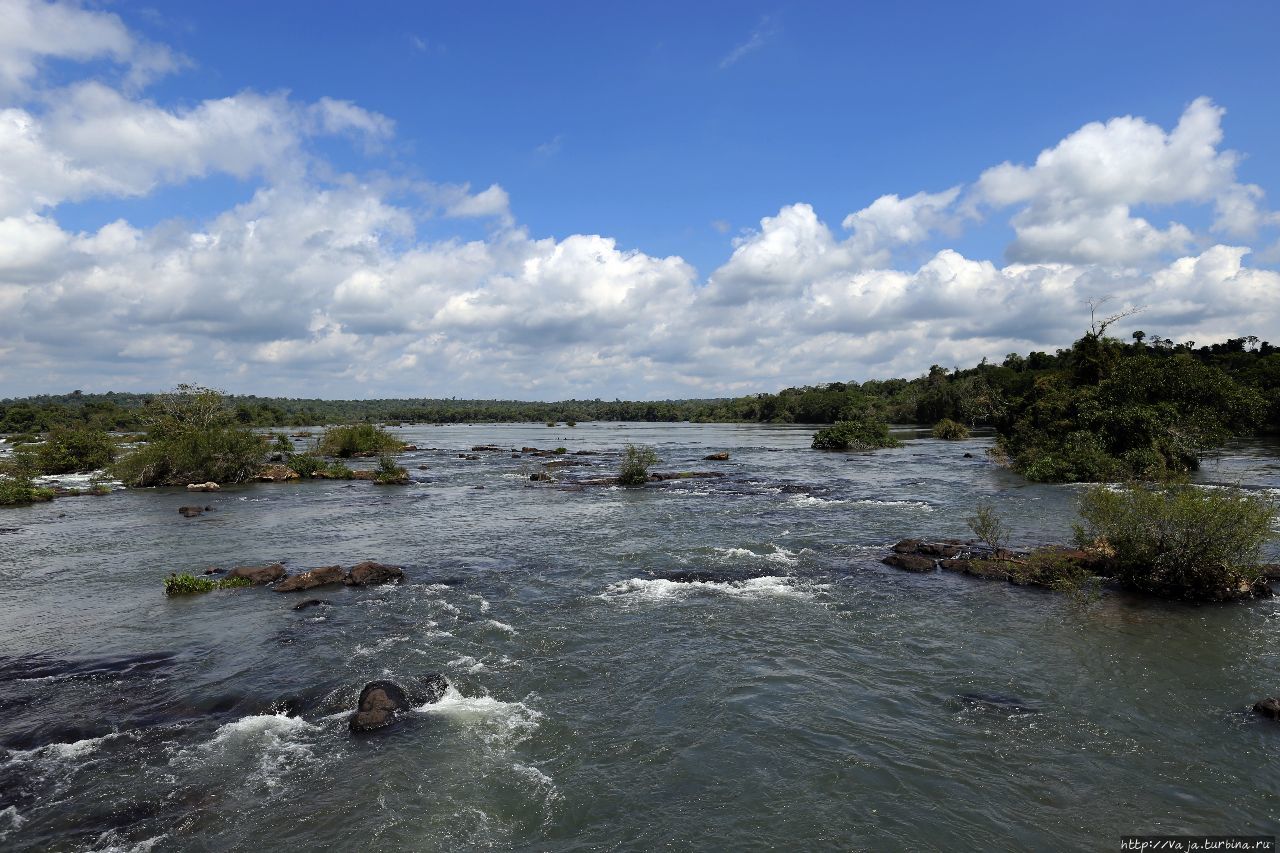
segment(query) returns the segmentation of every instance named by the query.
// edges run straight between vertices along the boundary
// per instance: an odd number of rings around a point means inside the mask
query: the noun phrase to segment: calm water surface
[[[1026,544],[1066,539],[1076,487],[1030,485],[984,461],[985,439],[949,444],[922,437],[870,456],[810,452],[811,430],[796,427],[587,424],[405,427],[400,436],[425,448],[405,455],[413,486],[326,482],[248,485],[197,498],[215,511],[186,520],[175,509],[198,499],[176,490],[131,491],[0,512],[0,842],[4,850],[750,850],[1115,849],[1124,833],[1280,833],[1280,727],[1247,712],[1253,699],[1280,691],[1280,603],[1188,607],[1109,596],[1088,608],[1051,594],[944,574],[912,575],[879,564],[887,545],[904,536],[961,536],[976,499],[990,497]],[[160,583],[169,572],[281,560],[292,570],[368,559],[406,566],[405,584],[373,589],[325,588],[292,596],[254,588],[167,600]],[[388,734],[352,739],[345,724],[363,684],[378,677],[410,683],[432,670],[446,673],[456,688]],[[571,479],[612,474],[625,442],[654,445],[666,470],[724,470],[726,478],[656,483],[642,489],[564,488]],[[1200,479],[1280,491],[1277,448],[1248,443],[1209,461]],[[551,484],[528,481],[540,462],[503,453],[468,462],[457,455],[478,443],[607,451]],[[739,569],[756,578],[732,583],[668,583],[655,573]],[[291,605],[313,595],[335,606],[294,612]],[[1008,698],[1008,702],[967,702],[962,693]],[[730,462],[700,461],[726,449]]]

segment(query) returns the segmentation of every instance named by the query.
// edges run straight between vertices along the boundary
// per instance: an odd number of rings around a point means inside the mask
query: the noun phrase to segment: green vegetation
[[[0,474],[0,506],[16,506],[52,500],[56,493],[51,489],[38,487],[33,485],[29,475],[18,470],[8,474]]]
[[[59,426],[52,428],[43,443],[33,449],[33,465],[42,474],[60,474],[88,472],[104,468],[114,460],[116,455],[116,444],[106,432],[85,426]]]
[[[394,484],[406,484],[410,481],[407,469],[399,466],[391,456],[385,454],[379,457],[379,464],[375,474],[374,482],[381,485]]]
[[[351,480],[355,477],[353,470],[342,462],[333,462],[324,469],[324,474],[328,479],[343,480]]]
[[[113,465],[113,473],[127,485],[137,487],[179,485],[195,482],[240,483],[253,478],[258,473],[266,454],[260,438],[235,421],[223,395],[217,391],[197,386],[181,385],[174,392],[153,397],[146,410],[147,442]]]
[[[979,540],[991,548],[994,553],[998,554],[1006,549],[1010,538],[1009,532],[1002,519],[996,512],[993,504],[983,499],[975,506],[975,514],[967,519],[967,523],[970,529]]]
[[[164,590],[167,595],[179,595],[203,593],[223,589],[231,589],[248,587],[253,584],[246,578],[231,578],[215,579],[203,576],[194,576],[188,573],[178,574],[174,573],[164,579]]]
[[[331,427],[325,431],[315,447],[315,453],[329,457],[349,458],[360,455],[380,454],[400,451],[404,444],[388,433],[372,424],[365,423]]]
[[[618,478],[619,485],[630,486],[644,485],[648,480],[648,468],[658,463],[658,458],[653,449],[647,446],[638,447],[633,445],[627,445],[624,451],[624,455]]]
[[[970,438],[970,432],[966,426],[949,418],[943,418],[932,427],[932,436],[937,439],[952,441],[964,440]]]
[[[867,411],[855,419],[840,420],[830,427],[818,431],[813,437],[812,448],[822,450],[861,451],[900,446],[900,442],[891,436],[887,424],[873,412]]]
[[[1105,486],[1093,486],[1082,495],[1078,509],[1083,523],[1076,526],[1077,545],[1105,550],[1114,566],[1116,578],[1128,588],[1161,596],[1199,600],[1230,598],[1249,591],[1262,575],[1258,562],[1262,546],[1274,535],[1272,525],[1277,506],[1266,497],[1234,488],[1198,488],[1187,485],[1157,486],[1133,485],[1118,489]]]
[[[324,460],[310,453],[292,454],[287,457],[286,465],[304,479],[311,477],[318,471],[323,471],[326,466]]]

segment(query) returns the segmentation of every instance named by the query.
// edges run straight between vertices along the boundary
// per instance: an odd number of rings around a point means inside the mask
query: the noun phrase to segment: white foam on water
[[[368,646],[362,645],[358,645],[354,648],[353,653],[360,656],[367,656],[375,654],[384,650],[398,643],[407,641],[410,637],[401,635],[393,635],[395,636],[385,637]]]
[[[886,500],[862,499],[853,502],[859,505],[891,507],[900,507],[916,509],[927,512],[934,512],[933,506],[923,501],[901,500]]]
[[[9,753],[13,759],[29,759],[78,760],[92,753],[108,740],[120,736],[120,733],[110,733],[99,737],[84,739],[69,743],[53,743],[27,750],[14,750]]]
[[[807,508],[847,504],[849,501],[845,499],[827,499],[809,495],[793,495],[788,502],[794,506]]]
[[[469,697],[463,695],[451,684],[439,701],[414,708],[416,712],[449,719],[478,735],[488,745],[508,745],[524,739],[538,727],[545,715],[522,702],[505,702],[489,696]]]
[[[781,565],[790,566],[796,565],[799,561],[798,557],[786,548],[770,543],[765,546],[771,550],[764,553],[759,553],[746,548],[732,547],[725,548],[721,547],[714,548],[718,560],[725,562],[735,562],[740,560],[751,559],[761,560]]]
[[[516,629],[510,625],[493,619],[489,619],[484,624],[510,635],[513,635],[517,633]]]
[[[473,657],[464,655],[449,661],[446,665],[456,668],[463,669],[472,674],[485,671],[487,668],[485,664]]]
[[[105,843],[109,846],[95,848],[89,853],[149,853],[162,841],[167,838],[167,834],[161,835],[131,844],[127,842],[118,844],[114,842],[115,832],[110,832],[99,837],[98,843]]]
[[[0,811],[0,841],[4,840],[11,833],[19,829],[27,820],[17,811],[16,807],[12,805]]]
[[[213,758],[232,759],[238,754],[248,754],[257,758],[258,768],[255,777],[270,789],[275,789],[283,783],[283,777],[295,766],[315,759],[310,745],[300,739],[321,728],[298,717],[290,717],[283,714],[265,714],[245,717],[221,726],[210,741],[198,748],[201,755],[197,760],[206,761]]]
[[[597,597],[612,602],[663,603],[687,598],[694,595],[714,594],[743,599],[768,598],[801,599],[811,599],[826,585],[803,584],[795,578],[784,576],[767,576],[730,582],[676,582],[664,579],[648,579],[634,578],[611,585]]]
[[[478,601],[479,612],[486,613],[490,611],[490,603],[482,596],[471,593],[470,598]]]

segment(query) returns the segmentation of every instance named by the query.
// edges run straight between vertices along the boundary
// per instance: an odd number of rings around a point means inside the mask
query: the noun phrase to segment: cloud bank
[[[0,19],[16,23],[0,36],[0,386],[4,396],[45,391],[155,389],[193,380],[239,392],[301,396],[631,397],[710,396],[769,390],[788,384],[917,374],[932,364],[954,365],[1068,344],[1086,324],[1085,298],[1112,294],[1116,305],[1148,305],[1135,326],[1183,341],[1252,334],[1280,342],[1280,273],[1247,264],[1251,243],[1273,242],[1280,223],[1260,188],[1237,180],[1238,153],[1223,148],[1223,108],[1204,97],[1191,102],[1172,130],[1131,115],[1085,125],[1024,163],[999,163],[953,187],[883,196],[844,216],[834,229],[802,200],[760,219],[719,267],[702,275],[681,257],[657,257],[594,233],[539,238],[515,220],[505,188],[443,185],[395,177],[377,157],[396,135],[394,120],[343,100],[301,101],[284,92],[245,91],[178,107],[148,99],[146,82],[181,68],[185,60],[135,37],[113,14],[35,0],[0,0]],[[59,208],[81,201],[140,198],[216,176],[244,181],[245,200],[203,222],[165,221],[144,228],[121,218],[88,232],[63,227]],[[1008,222],[1013,236],[1000,261],[968,258],[944,244],[989,219]],[[368,174],[342,173],[319,152],[342,142],[369,161]],[[426,221],[480,223],[483,237],[422,239]],[[52,61],[79,63],[82,79],[53,85],[44,70]],[[903,269],[897,260],[923,251],[927,259]]]

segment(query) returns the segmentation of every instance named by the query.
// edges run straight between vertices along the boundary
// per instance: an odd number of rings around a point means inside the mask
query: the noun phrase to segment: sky
[[[674,398],[740,395],[806,384],[907,376],[1068,345],[1089,327],[1091,299],[1112,314],[1141,308],[1111,329],[1202,343],[1250,335],[1280,343],[1280,50],[1280,3],[929,3],[260,3],[174,4],[0,0],[0,397],[73,391],[156,391],[189,381],[237,393],[295,397]]]

